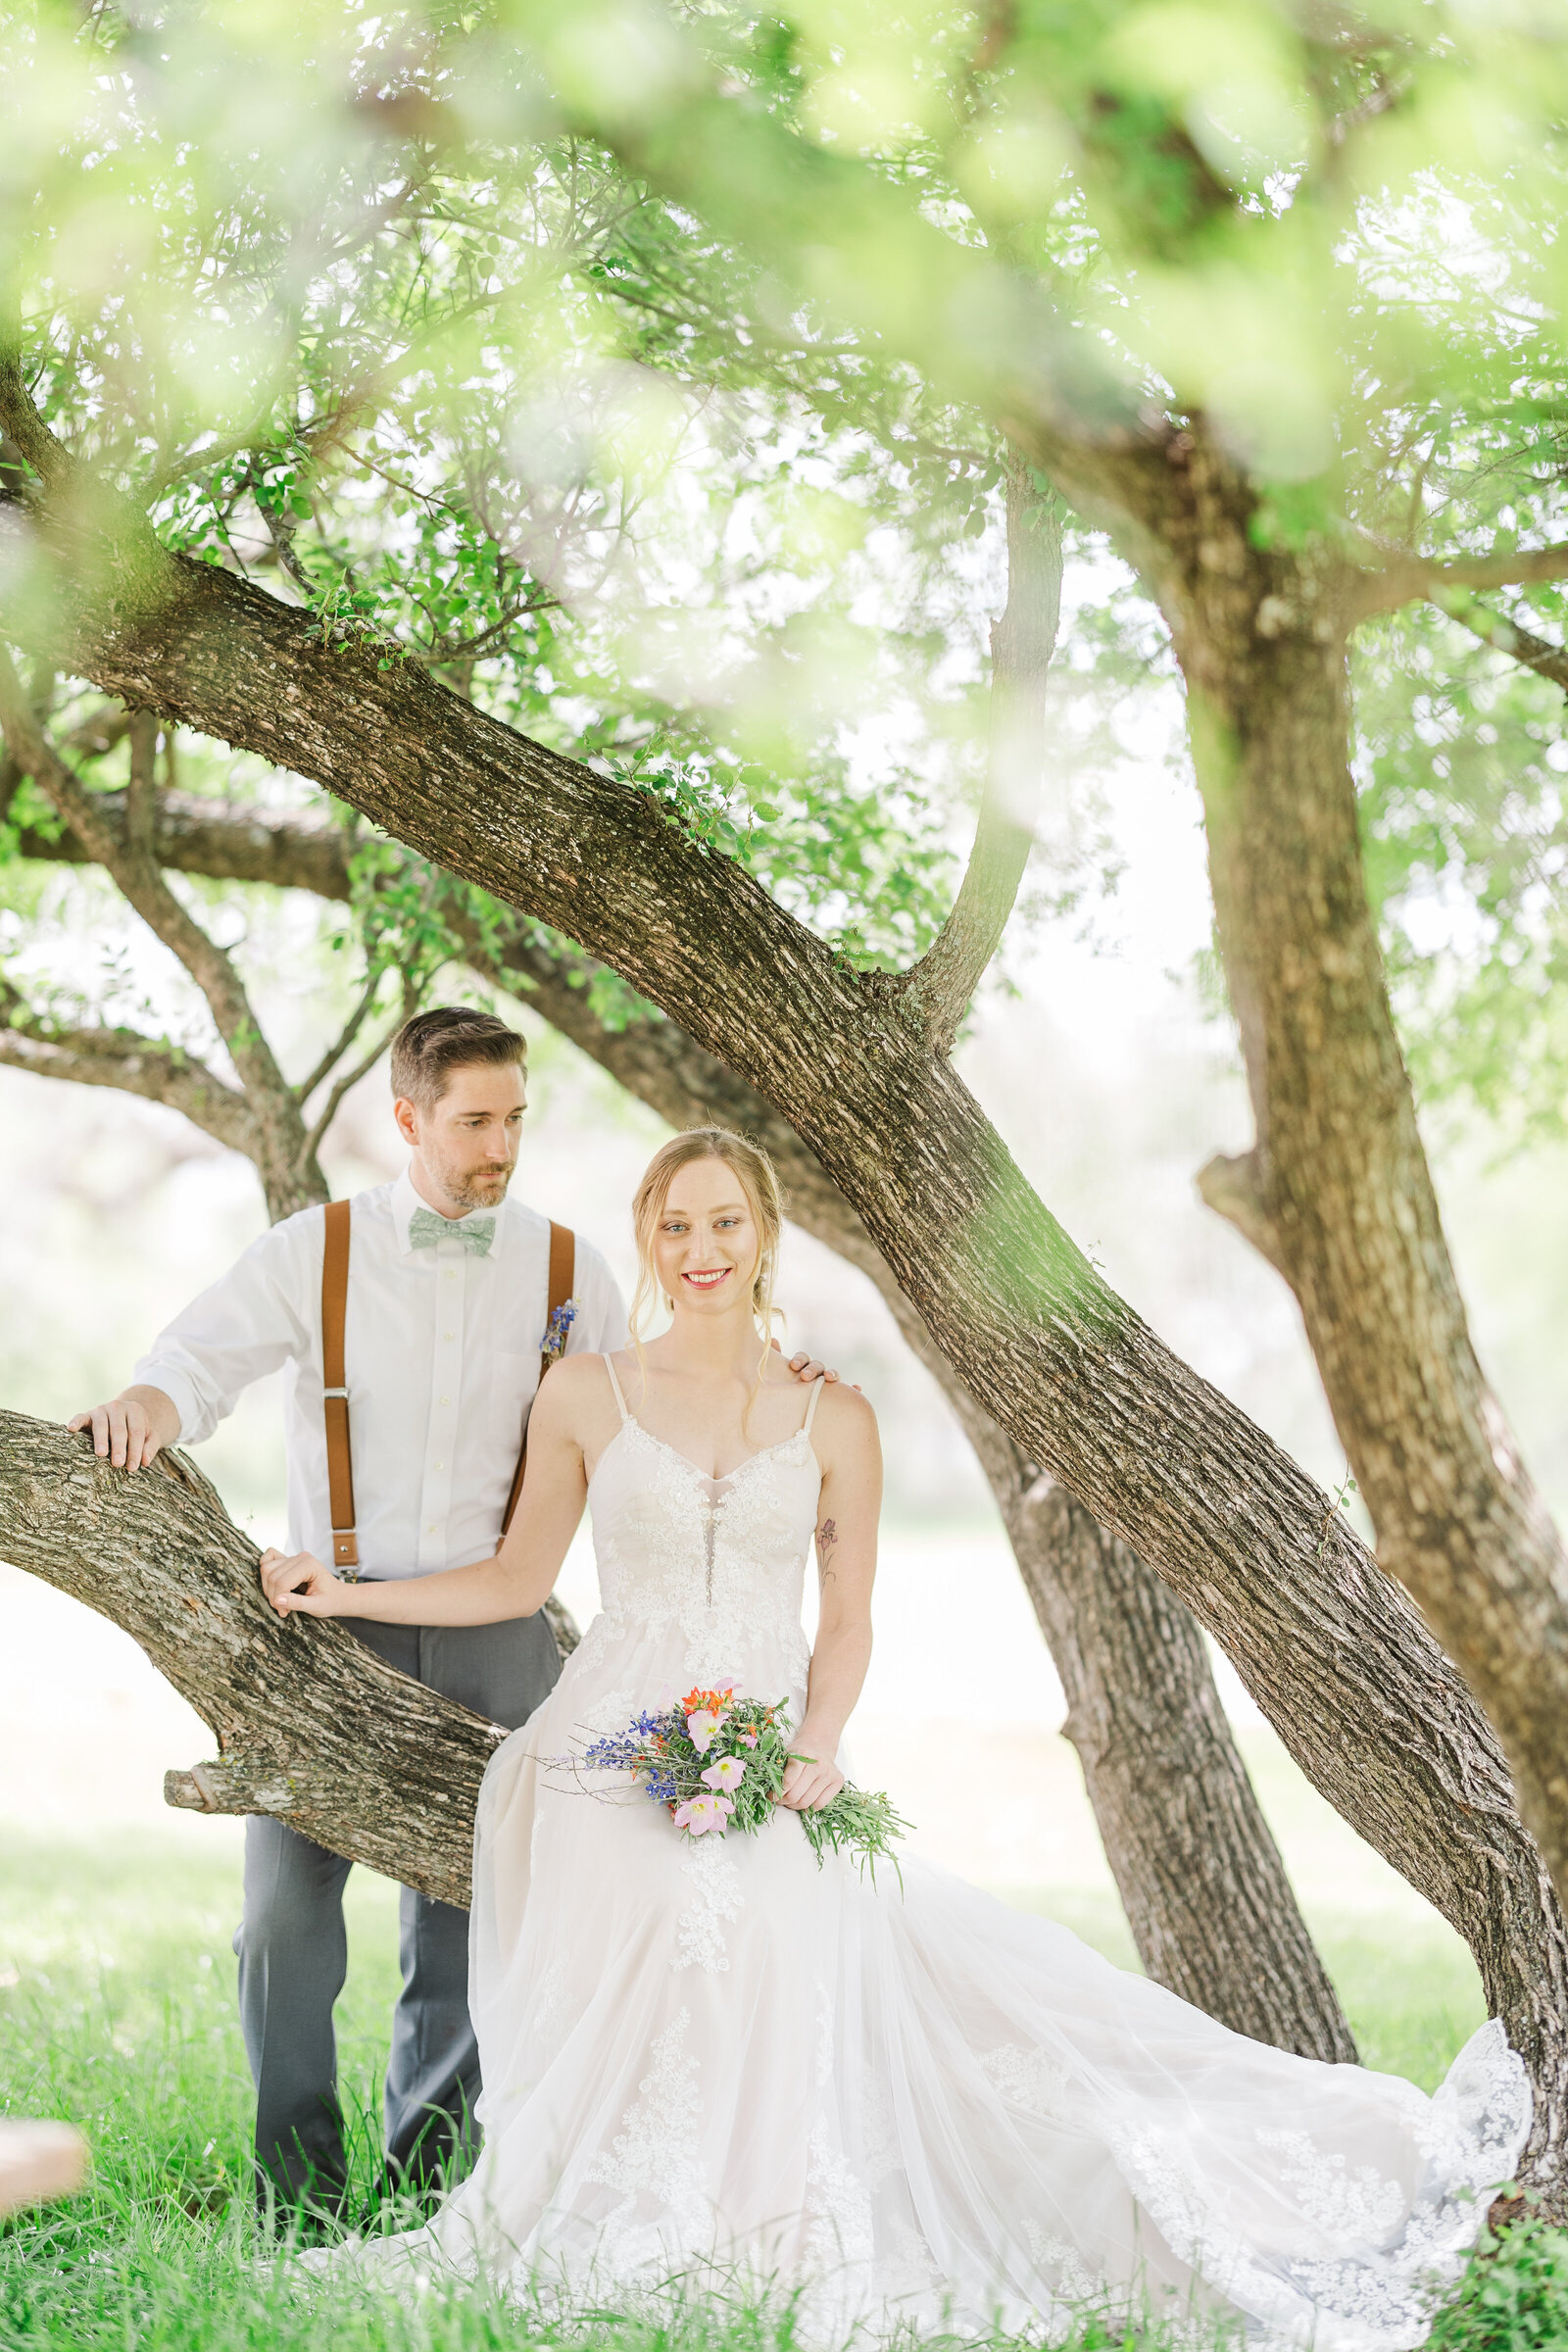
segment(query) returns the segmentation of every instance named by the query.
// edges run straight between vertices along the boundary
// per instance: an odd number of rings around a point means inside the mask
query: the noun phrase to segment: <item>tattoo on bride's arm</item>
[[[832,1578],[831,1555],[839,1541],[835,1522],[831,1517],[823,1521],[815,1531],[820,1582],[824,1584]]]

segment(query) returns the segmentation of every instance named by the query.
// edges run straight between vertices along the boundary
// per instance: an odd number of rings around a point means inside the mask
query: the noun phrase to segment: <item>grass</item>
[[[250,2227],[247,2147],[250,2090],[235,2011],[229,1938],[238,1910],[238,1853],[148,1831],[76,1846],[0,1830],[0,2112],[73,2119],[93,2147],[92,2179],[81,2196],[0,2226],[0,2352],[316,2352],[328,2340],[334,2352],[795,2352],[791,2311],[702,2297],[657,2318],[611,2311],[560,2325],[472,2289],[398,2302],[344,2280],[306,2283],[285,2267],[260,2260]],[[1449,1942],[1355,1916],[1314,1923],[1368,2062],[1433,2085],[1481,2015],[1472,1973]],[[1568,2352],[1568,2240],[1528,2227],[1510,2233],[1499,2259],[1477,2265],[1432,2339],[1441,2352]],[[375,2161],[380,2066],[396,1981],[396,1889],[361,1871],[349,1881],[350,1977],[338,2014],[344,2104],[354,2124],[356,2187],[368,2194]],[[1047,1905],[1116,1961],[1127,1961],[1126,1929],[1110,1903],[1087,1894]],[[1091,2319],[1074,2339],[1075,2352],[1133,2352],[1132,2339]]]

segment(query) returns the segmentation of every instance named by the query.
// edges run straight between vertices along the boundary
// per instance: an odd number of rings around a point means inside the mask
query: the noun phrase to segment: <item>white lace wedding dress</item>
[[[796,1817],[782,1811],[760,1836],[684,1840],[662,1808],[622,1782],[576,1778],[557,1762],[649,1707],[723,1678],[802,1714],[808,1667],[801,1591],[821,1483],[808,1425],[714,1482],[626,1413],[589,1489],[603,1605],[545,1706],[498,1749],[483,1783],[476,1829],[471,2000],[482,2061],[484,2148],[476,2169],[424,2230],[361,2249],[373,2266],[482,2269],[526,2287],[625,2297],[674,2276],[765,2277],[804,2290],[808,2337],[833,2342],[856,2321],[1063,2332],[1086,2301],[1149,2307],[1210,2341],[1229,2325],[1252,2344],[1380,2352],[1420,2342],[1434,2284],[1452,2278],[1523,2145],[1530,2112],[1524,2070],[1495,2023],[1475,2034],[1435,2098],[1398,2079],[1303,2060],[1238,2036],[1152,1984],[1115,1969],[1066,1932],[912,1860],[869,1883],[848,1859],[818,1867]]]

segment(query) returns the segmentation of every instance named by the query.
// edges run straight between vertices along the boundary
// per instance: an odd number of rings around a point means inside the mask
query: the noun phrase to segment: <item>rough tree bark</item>
[[[1164,1577],[1215,1637],[1309,1779],[1472,1943],[1489,1994],[1538,2083],[1532,2170],[1556,2180],[1568,2091],[1564,2050],[1568,1958],[1562,1916],[1490,1727],[1418,1615],[1296,1464],[1165,1348],[1102,1279],[1034,1196],[949,1063],[905,1014],[898,984],[849,969],[732,862],[704,856],[646,796],[529,741],[373,646],[324,640],[312,618],[213,568],[140,550],[121,606],[105,611],[100,554],[80,548],[81,507],[41,501],[31,519],[58,554],[46,614],[50,658],[104,688],[312,777],[428,856],[566,933],[612,965],[781,1110],[850,1199],[944,1354],[1014,1442]],[[24,638],[40,616],[10,611],[7,631]]]
[[[1353,2060],[1355,2043],[1304,1923],[1223,1712],[1200,1634],[1174,1594],[1060,1490],[1049,1486],[956,1380],[851,1208],[792,1130],[760,1097],[670,1023],[642,1021],[612,1030],[592,1012],[587,990],[528,929],[509,940],[469,942],[472,960],[502,984],[524,989],[546,1018],[674,1127],[716,1121],[752,1132],[772,1154],[787,1187],[792,1218],[869,1275],[963,1422],[1005,1519],[1024,1583],[1070,1699],[1066,1733],[1077,1748],[1102,1841],[1147,1973],[1237,2031],[1328,2061]],[[243,813],[188,800],[157,838],[163,863],[213,878],[261,880],[349,899],[348,848],[341,829],[277,815],[259,828]],[[75,862],[85,855],[72,834],[29,843],[30,856]]]
[[[168,1776],[171,1801],[206,1811],[270,1813],[323,1845],[450,1903],[467,1904],[474,1806],[485,1764],[505,1731],[393,1671],[337,1624],[277,1615],[262,1597],[256,1545],[231,1524],[215,1491],[185,1454],[170,1451],[133,1479],[98,1461],[86,1438],[14,1413],[0,1412],[0,1493],[6,1558],[120,1623],[213,1730],[220,1750],[218,1761]]]

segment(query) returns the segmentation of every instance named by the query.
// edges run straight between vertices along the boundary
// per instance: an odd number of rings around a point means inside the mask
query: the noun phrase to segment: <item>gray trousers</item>
[[[242,2028],[257,2096],[256,2154],[258,2199],[335,2213],[342,2207],[348,2177],[332,2014],[348,1963],[341,1893],[352,1865],[271,1817],[252,1816],[246,1826],[243,1919],[235,1936]],[[480,2088],[476,2046],[467,2006],[467,1913],[404,1887],[400,1907],[401,1991],[394,2014],[384,2094],[386,2172],[392,2184],[418,2193],[467,2170],[479,2143],[471,2114]],[[511,1729],[524,1722],[558,1679],[561,1660],[543,1614],[501,1624],[457,1628],[417,1628],[349,1619],[348,1629],[397,1670]]]

